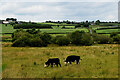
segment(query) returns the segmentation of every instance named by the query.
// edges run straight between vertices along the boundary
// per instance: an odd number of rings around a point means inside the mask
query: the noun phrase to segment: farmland
[[[103,30],[96,30],[97,33],[109,33],[116,32],[120,32],[119,29],[105,29]]]
[[[118,45],[116,44],[98,44],[100,45],[86,46],[73,46],[51,47],[50,45],[47,47],[3,47],[2,50],[2,60],[3,70],[2,77],[5,78],[118,78]],[[69,55],[80,55],[82,59],[82,61],[80,61],[80,64],[76,65],[74,62],[71,67],[71,65],[65,66],[64,63],[65,58]],[[44,62],[45,62],[51,57],[59,57],[62,67],[58,67],[54,66],[53,68],[50,67],[46,68],[42,67],[44,66]],[[38,63],[35,66],[34,62]]]
[[[11,42],[12,38],[11,35],[16,29],[12,28],[14,27],[10,25],[6,26],[2,24],[2,26],[0,23],[0,27],[2,27],[2,31],[0,34],[2,34],[0,37],[2,36],[2,77],[5,78],[118,78],[118,45],[116,44],[94,44],[91,46],[76,46],[72,44],[70,44],[67,46],[59,46],[56,44],[48,44],[47,47],[12,47],[10,46],[14,43]],[[75,26],[73,26],[65,24],[65,26],[62,25],[64,24],[59,25],[58,23],[37,23],[40,24],[52,24],[52,29],[40,29],[41,32],[45,32],[48,33],[54,37],[59,36],[57,35],[62,35],[62,36],[75,31],[77,30],[82,31],[84,31],[88,33],[88,28],[82,27],[75,28]],[[98,33],[105,35],[109,35],[113,32],[119,32],[118,28],[112,29],[107,26],[97,26],[91,25],[90,24],[90,28]],[[65,58],[70,55],[77,55],[81,56],[82,59],[78,65],[74,63],[73,64],[72,66],[70,65],[65,66],[64,63]],[[62,67],[58,67],[54,66],[52,69],[51,67],[45,68],[43,67],[45,62],[50,58],[54,58],[52,57],[58,57],[60,60]],[[101,29],[104,28],[105,28],[106,27],[106,29]],[[23,29],[26,30],[28,29]]]
[[[56,27],[58,26],[53,26],[52,25],[53,29],[40,29],[40,31],[50,33],[61,33],[72,32],[77,30],[81,30],[79,31],[84,30],[86,32],[87,32],[89,31],[85,28],[75,29],[61,29],[62,27],[61,25],[61,28]],[[12,29],[14,28],[10,25],[6,26],[4,25],[0,25],[2,28],[2,34],[7,33],[12,33],[17,29]],[[66,26],[69,27],[73,27],[74,28],[74,26]]]
[[[89,32],[87,28],[83,27],[75,28],[75,26],[73,26],[63,23],[65,24],[60,24],[58,27],[58,23],[51,23],[52,27],[51,25],[52,29],[40,29],[41,32],[45,32],[48,33],[53,36],[62,35],[67,35],[65,34],[73,32],[77,30],[82,31]],[[1,29],[2,27],[2,32],[0,32],[1,35],[0,36],[2,36],[3,41],[2,39],[2,41],[5,42],[11,42],[12,39],[11,35],[13,32],[17,30],[18,29],[14,29],[13,26],[10,25],[10,24],[6,26],[4,24],[0,24]],[[90,27],[91,29],[97,31],[95,32],[101,34],[106,35],[110,35],[110,33],[114,32],[118,32],[119,33],[120,32],[119,29],[115,28],[112,28],[112,29],[106,26],[106,27],[94,25],[90,25]],[[49,23],[37,23],[40,24],[51,24]],[[102,28],[106,28],[107,29],[102,29]],[[65,25],[64,27],[63,29],[63,25]],[[24,30],[26,30],[25,28]]]

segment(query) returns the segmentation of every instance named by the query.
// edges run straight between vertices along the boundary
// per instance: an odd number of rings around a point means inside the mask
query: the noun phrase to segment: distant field
[[[120,32],[120,30],[118,29],[106,29],[102,30],[96,30],[97,33],[109,33],[116,32]]]
[[[56,26],[50,26],[54,29],[60,29],[64,27],[62,26],[58,26],[60,27]],[[69,26],[64,26],[65,28],[74,29],[75,27],[76,26],[71,26],[67,25]]]
[[[77,30],[81,30],[79,31],[84,30],[85,32],[89,32],[88,31],[86,28],[76,29],[60,29],[64,26],[60,26],[60,28],[59,28],[56,26],[54,26],[53,29],[40,29],[40,31],[50,33],[63,33],[72,32]],[[12,29],[14,28],[10,25],[6,26],[5,25],[0,25],[1,26],[2,26],[2,32],[0,33],[12,33],[17,29]],[[66,26],[69,27],[75,27],[73,26]]]
[[[70,29],[62,29],[63,26],[62,25],[58,27],[59,26],[55,26],[58,24],[52,26],[53,29],[40,29],[40,31],[48,33],[53,33],[51,34],[55,36],[56,35],[62,34],[66,35],[64,34],[69,33],[77,30],[81,31],[82,30],[86,32],[88,32],[88,29],[84,28],[79,28],[75,29],[74,30],[75,26],[72,26],[68,25],[64,27],[68,28],[72,28]],[[11,33],[12,33],[17,29],[12,29],[14,28],[10,25],[6,26],[2,24],[0,24],[0,27],[2,27],[2,32],[0,32],[1,33],[3,34],[1,35],[0,36],[9,37],[11,36]],[[95,29],[101,28],[103,28],[103,26],[94,25],[90,25],[90,27],[94,30],[96,30],[97,33],[106,33],[104,34],[109,33],[110,34],[112,32],[120,32],[118,29],[109,29],[97,30]],[[40,24],[56,24],[54,23],[37,23]],[[6,33],[10,33],[10,34],[6,34]],[[107,26],[106,28],[108,28]],[[24,30],[26,30],[25,28]]]
[[[12,33],[17,29],[12,29],[14,28],[10,25],[6,26],[2,24],[0,24],[0,28],[2,25],[2,32],[0,33]]]
[[[3,47],[2,50],[2,62],[3,68],[2,77],[5,78],[118,78],[118,45],[116,44],[100,44],[102,45],[84,46],[72,46],[54,47]],[[82,60],[81,62],[80,60],[80,64],[76,65],[74,62],[71,67],[71,65],[65,66],[64,63],[65,58],[70,55],[77,55],[81,56]],[[45,62],[51,57],[59,57],[62,67],[58,67],[54,66],[52,69],[51,67],[45,68],[43,67]],[[38,64],[34,65],[34,63],[35,62]]]
[[[60,26],[65,25],[74,25],[72,24],[68,24],[64,23],[58,24],[60,23],[43,23],[45,22],[41,23],[38,22],[38,24],[45,24],[56,25],[62,25]]]
[[[42,29],[39,31],[50,33],[68,33],[78,30],[80,31],[84,30],[82,31],[88,32],[88,29],[84,29],[86,28],[82,29]]]

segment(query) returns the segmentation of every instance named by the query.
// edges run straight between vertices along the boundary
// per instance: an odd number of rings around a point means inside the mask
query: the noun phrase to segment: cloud
[[[28,0],[30,1],[26,0],[1,0],[1,2],[118,2],[120,0]]]
[[[1,6],[0,11],[2,11],[2,18],[3,19],[4,19],[8,17],[15,17],[19,20],[24,20],[28,21],[30,20],[34,21],[38,21],[55,20],[71,20],[76,21],[93,20],[98,20],[96,19],[105,20],[110,20],[117,21],[117,3],[115,2],[18,2],[20,3],[16,2],[13,3],[10,2],[6,3],[2,3]]]

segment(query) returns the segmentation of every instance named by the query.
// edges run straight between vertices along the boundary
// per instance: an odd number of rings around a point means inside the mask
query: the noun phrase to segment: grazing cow
[[[65,61],[65,64],[69,63],[72,64],[71,62],[77,61],[76,62],[76,64],[79,64],[80,56],[70,55],[72,56],[68,56]],[[82,60],[82,59],[81,58],[81,60]]]
[[[52,65],[57,65],[57,68],[59,63],[60,67],[61,67],[60,61],[59,58],[51,58],[50,60],[49,58],[47,62],[45,62],[44,67],[48,67],[50,64],[52,68],[54,66]]]

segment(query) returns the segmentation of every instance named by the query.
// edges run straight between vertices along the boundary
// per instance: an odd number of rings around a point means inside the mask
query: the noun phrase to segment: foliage
[[[31,34],[36,34],[40,32],[39,28],[37,31],[35,28],[32,28],[30,31],[29,29],[25,31]]]
[[[118,43],[120,43],[120,36],[118,35],[112,37],[113,41],[113,42]]]
[[[75,28],[81,27],[81,24],[80,23],[76,25]]]
[[[57,37],[56,40],[56,44],[60,45],[58,46],[62,46],[66,45],[66,47],[69,43],[70,45],[70,40],[65,36],[60,36],[62,37]]]
[[[110,37],[106,35],[96,34],[95,33],[91,36],[93,36],[93,39],[95,43],[104,44],[110,43]]]
[[[14,29],[21,29],[19,28],[27,29],[36,28],[37,29],[48,28],[52,28],[51,25],[47,24],[36,24],[28,23],[24,23],[22,24],[18,24],[14,25]]]
[[[111,23],[101,23],[100,26],[115,26],[115,24]]]
[[[101,24],[100,23],[100,20],[98,20],[94,23],[97,25]]]
[[[46,33],[40,33],[38,34],[40,38],[41,38],[43,42],[43,46],[47,46],[48,43],[49,45],[51,41],[51,37],[52,38],[50,34]]]
[[[92,41],[93,42],[91,35],[90,37],[90,34],[86,33],[83,31],[76,31],[68,35],[69,39],[70,38],[72,44],[79,45],[86,45],[84,46],[92,45]]]
[[[35,47],[40,47],[44,46],[43,40],[39,37],[34,37],[33,39],[32,37],[29,43],[30,45],[28,46]]]
[[[25,31],[21,29],[16,31],[15,31],[12,36],[13,40],[12,39],[13,45],[11,46],[18,47],[30,46],[35,47],[48,46],[46,45],[50,43],[51,36],[50,35],[46,33],[42,33],[38,32],[36,34],[36,31],[37,30],[32,29],[33,32],[34,30],[35,33],[31,33],[30,31],[30,33]]]
[[[84,35],[83,33],[83,36],[81,40],[81,45],[89,46],[93,44],[93,39],[89,33],[85,33]]]
[[[118,35],[118,33],[116,32],[112,32],[110,35],[110,37],[113,37]]]
[[[22,36],[15,40],[12,45],[14,47],[21,47],[30,46],[30,41],[31,43],[29,36],[28,38],[29,34],[27,36],[26,34]]]

